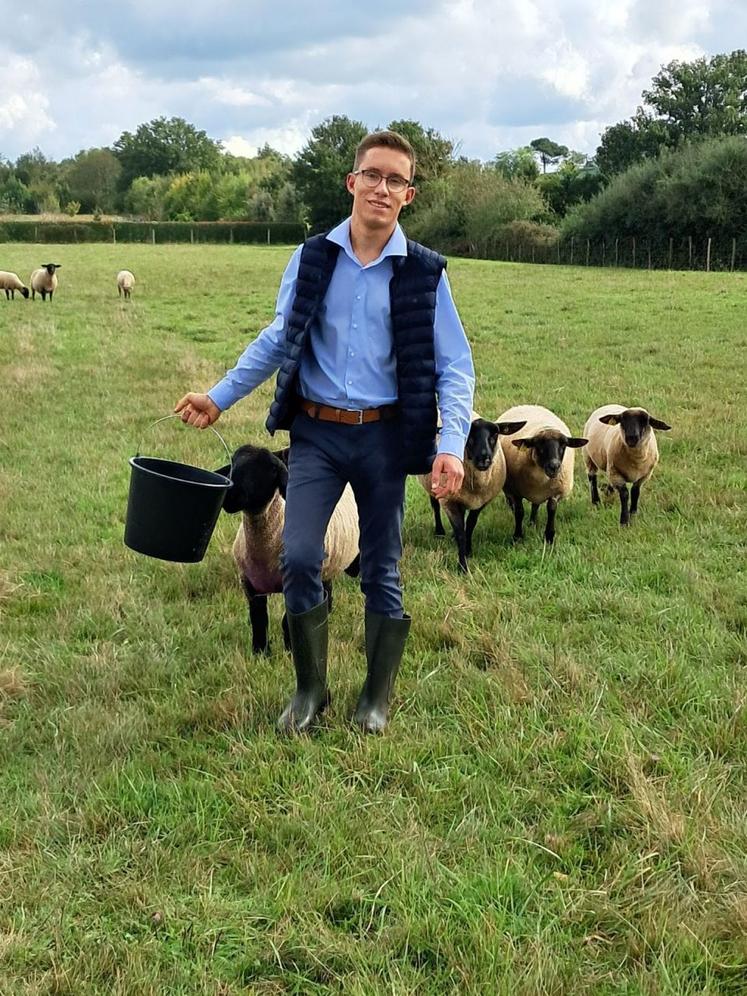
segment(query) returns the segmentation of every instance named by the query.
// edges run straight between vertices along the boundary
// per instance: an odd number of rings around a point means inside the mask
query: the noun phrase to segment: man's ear
[[[410,204],[414,198],[417,192],[415,187],[411,185],[407,189],[405,194],[404,203],[403,207]]]
[[[351,171],[346,177],[346,188],[348,192],[352,195],[354,192],[356,177]]]
[[[609,414],[600,417],[600,421],[608,425],[615,425],[619,424],[620,420],[620,415],[616,414]]]

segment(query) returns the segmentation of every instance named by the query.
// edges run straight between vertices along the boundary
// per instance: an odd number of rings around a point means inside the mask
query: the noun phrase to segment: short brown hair
[[[416,163],[415,151],[410,143],[404,136],[397,132],[389,130],[383,130],[367,134],[357,146],[355,154],[354,169],[357,169],[362,158],[369,149],[377,147],[385,147],[404,153],[411,161],[410,182],[414,178]]]

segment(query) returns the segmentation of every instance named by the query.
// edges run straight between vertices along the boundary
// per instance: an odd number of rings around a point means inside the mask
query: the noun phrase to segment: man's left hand
[[[438,454],[433,462],[431,474],[432,478],[431,489],[433,496],[437,499],[446,499],[457,493],[462,485],[464,477],[464,468],[461,460],[450,454]]]

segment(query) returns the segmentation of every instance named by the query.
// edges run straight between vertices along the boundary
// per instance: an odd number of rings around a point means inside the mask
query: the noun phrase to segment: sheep
[[[4,290],[7,301],[12,297],[14,299],[16,290],[20,291],[24,298],[29,298],[29,290],[22,282],[16,273],[8,271],[0,271],[0,290]]]
[[[231,471],[232,483],[224,498],[223,508],[226,513],[243,512],[233,546],[233,555],[248,604],[253,653],[269,653],[267,595],[282,592],[281,559],[286,490],[288,478],[287,450],[273,452],[247,443],[239,448],[232,455],[232,463],[216,471],[227,476]],[[359,571],[359,537],[358,514],[352,490],[348,484],[333,512],[325,539],[326,556],[322,568],[322,578],[330,612],[332,605],[332,579],[344,572],[356,577]],[[283,633],[285,645],[289,649],[288,622],[283,616]]]
[[[120,270],[117,275],[117,284],[118,294],[120,298],[123,292],[125,299],[129,299],[135,283],[135,278],[131,271],[127,270]]]
[[[629,526],[631,516],[637,512],[641,485],[650,478],[659,460],[658,446],[653,429],[668,431],[672,426],[650,415],[646,409],[638,407],[627,408],[618,404],[608,404],[598,408],[589,416],[583,434],[589,438],[583,452],[590,484],[592,505],[598,506],[600,502],[596,473],[601,470],[607,474],[607,492],[611,493],[615,490],[619,492],[621,508],[620,526]],[[629,505],[628,483],[632,484]]]
[[[561,419],[550,410],[540,405],[519,405],[511,408],[499,416],[499,421],[524,419],[526,423],[521,438],[511,440],[501,437],[507,470],[504,491],[515,518],[514,541],[523,539],[523,499],[527,499],[532,505],[530,524],[536,524],[539,505],[547,502],[547,517],[544,538],[546,543],[553,544],[555,536],[555,516],[558,502],[570,494],[573,486],[574,455],[572,450],[586,445],[586,438],[572,437],[569,429]]]
[[[467,559],[472,553],[472,535],[482,509],[500,492],[505,480],[506,466],[502,450],[498,443],[499,435],[511,435],[524,427],[524,421],[504,422],[495,423],[482,418],[474,412],[464,451],[464,479],[460,490],[450,498],[437,500],[431,493],[432,477],[431,473],[419,475],[418,479],[430,497],[435,523],[435,534],[445,535],[440,510],[442,505],[451,524],[457,546],[459,568],[466,574],[468,570]],[[467,516],[465,530],[465,511]]]
[[[37,292],[41,294],[42,300],[46,300],[47,293],[51,302],[53,294],[57,287],[58,282],[55,270],[60,268],[62,264],[47,263],[36,269],[31,273],[30,283],[32,294],[34,300]]]

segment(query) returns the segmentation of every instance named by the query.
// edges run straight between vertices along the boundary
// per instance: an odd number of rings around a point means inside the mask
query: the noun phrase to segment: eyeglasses
[[[377,170],[373,169],[359,169],[352,171],[354,175],[360,175],[365,186],[374,189],[384,180],[389,191],[393,193],[401,193],[410,186],[410,181],[397,174],[384,175]]]

